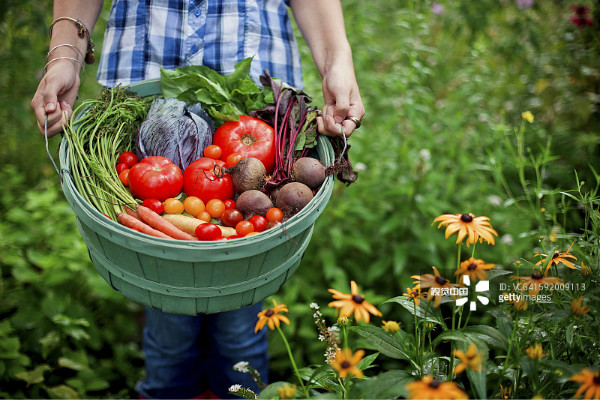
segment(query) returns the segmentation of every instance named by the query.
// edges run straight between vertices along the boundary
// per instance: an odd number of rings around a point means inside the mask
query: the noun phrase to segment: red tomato
[[[161,156],[150,156],[143,159],[132,167],[129,174],[129,186],[132,193],[135,197],[144,200],[150,198],[155,198],[162,201],[172,197],[176,197],[181,191],[183,184],[183,175],[180,168],[169,159]]]
[[[235,227],[237,223],[243,220],[244,219],[243,215],[239,210],[235,209],[226,209],[221,216],[221,222],[226,226],[231,227]]]
[[[162,214],[165,210],[163,202],[157,199],[154,198],[144,199],[142,205],[154,211],[158,214]]]
[[[249,233],[254,232],[254,227],[252,223],[248,221],[243,220],[243,221],[238,222],[235,227],[236,231],[237,234],[242,237],[246,236]]]
[[[204,149],[203,153],[204,157],[206,157],[214,159],[219,159],[221,156],[222,152],[220,147],[216,145],[209,145]]]
[[[266,224],[265,229],[266,230],[268,230],[282,224],[280,221],[276,220],[271,220]]]
[[[225,208],[228,209],[232,209],[236,208],[236,202],[232,199],[226,199],[228,200],[224,200]]]
[[[127,164],[123,163],[118,163],[116,166],[116,170],[117,174],[120,174],[124,169],[128,169],[130,167]]]
[[[256,232],[260,232],[264,231],[266,226],[268,222],[266,218],[261,215],[254,215],[256,216],[252,216],[249,220],[249,222],[251,222],[254,227],[254,231]]]
[[[216,225],[212,223],[205,223],[199,225],[195,230],[196,237],[200,240],[211,241],[217,240],[222,237],[222,233],[220,228]]]
[[[126,168],[130,168],[137,163],[138,163],[138,158],[134,153],[130,152],[123,152],[119,157],[118,159],[118,163],[123,163],[128,167]]]
[[[266,219],[269,221],[279,221],[283,218],[283,214],[281,210],[281,209],[274,207],[268,210],[266,214]]]
[[[130,169],[123,169],[119,174],[119,178],[123,185],[127,187],[128,185],[129,187],[129,175]]]
[[[275,138],[274,129],[267,123],[259,119],[244,115],[239,117],[239,121],[227,121],[216,130],[213,139],[213,144],[218,145],[222,151],[221,159],[226,160],[231,153],[238,153],[244,158],[251,157],[257,158],[264,163],[268,175],[272,173],[275,165],[275,146],[274,142]]]
[[[232,167],[236,165],[240,160],[244,158],[241,154],[237,153],[231,153],[226,159],[226,166],[228,167]]]
[[[191,164],[185,169],[183,176],[183,190],[187,196],[194,196],[198,197],[205,203],[212,199],[217,199],[224,200],[233,198],[235,193],[231,176],[230,174],[224,174],[219,178],[213,174],[214,166],[224,167],[224,161],[211,159],[206,157],[202,157]]]

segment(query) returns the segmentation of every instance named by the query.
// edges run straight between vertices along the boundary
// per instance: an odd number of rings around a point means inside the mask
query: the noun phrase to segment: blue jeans
[[[136,385],[136,392],[143,398],[168,398],[189,399],[200,395],[208,389],[221,398],[235,398],[227,392],[230,385],[239,384],[258,393],[258,388],[250,374],[233,370],[233,365],[241,361],[246,361],[259,372],[264,383],[268,380],[268,360],[266,329],[255,334],[254,329],[257,319],[257,315],[262,309],[262,302],[252,306],[228,312],[195,316],[171,314],[146,307],[146,324],[143,334],[143,350],[145,354],[146,377]]]

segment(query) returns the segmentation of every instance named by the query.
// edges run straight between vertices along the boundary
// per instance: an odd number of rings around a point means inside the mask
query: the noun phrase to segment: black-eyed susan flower
[[[591,267],[586,265],[582,262],[581,265],[581,272],[582,276],[587,276],[591,274]]]
[[[511,293],[509,294],[505,292],[502,294],[505,295],[511,305],[518,311],[523,311],[527,310],[528,306],[528,304],[527,300],[525,300],[523,296],[515,293]]]
[[[377,316],[383,316],[377,308],[367,301],[365,299],[364,295],[359,294],[357,285],[355,281],[351,281],[351,294],[342,293],[334,289],[329,289],[336,301],[332,301],[327,305],[330,307],[338,308],[340,313],[340,317],[348,317],[354,314],[356,321],[364,320],[366,323],[370,323],[370,314]]]
[[[454,356],[461,360],[461,363],[455,366],[454,370],[454,374],[458,375],[462,372],[467,368],[470,368],[471,370],[478,371],[482,369],[482,354],[478,352],[476,345],[472,342],[466,352],[459,350],[454,350]]]
[[[571,310],[573,314],[579,315],[583,315],[589,313],[590,310],[588,306],[582,304],[583,300],[583,299],[582,295],[577,298],[573,299],[572,303],[571,304]]]
[[[289,319],[285,316],[278,313],[283,312],[288,312],[287,306],[283,304],[278,305],[276,301],[273,299],[274,307],[262,311],[257,314],[258,318],[255,328],[255,333],[264,328],[265,324],[268,324],[270,330],[274,330],[275,328],[280,326],[280,322],[290,323]]]
[[[460,263],[460,267],[456,270],[454,275],[460,275],[461,277],[465,275],[469,276],[471,283],[475,283],[479,280],[487,280],[488,275],[486,271],[494,268],[495,264],[485,264],[483,260],[472,257]]]
[[[419,305],[419,300],[421,297],[421,293],[420,286],[418,285],[413,288],[406,288],[406,292],[402,295],[407,297],[412,298],[417,306]]]
[[[292,385],[286,384],[282,386],[277,388],[278,394],[280,399],[290,399],[294,397],[296,393],[297,389],[296,383]]]
[[[483,216],[477,217],[471,213],[466,214],[444,214],[434,219],[433,223],[439,222],[438,229],[446,225],[445,236],[446,240],[453,234],[458,232],[457,243],[461,243],[467,236],[466,245],[474,244],[478,241],[483,242],[484,240],[490,244],[494,245],[495,241],[494,236],[498,236],[497,232],[492,228],[488,217]]]
[[[553,264],[557,265],[561,263],[571,269],[576,269],[573,263],[566,258],[570,258],[576,260],[578,259],[570,253],[570,249],[574,246],[572,244],[567,251],[562,253],[557,251],[552,254],[549,261],[549,256],[546,254],[537,254],[534,256],[544,256],[544,258],[535,264],[537,266],[543,264],[547,264],[545,271],[547,272]]]
[[[547,276],[547,271],[543,276],[541,272],[534,271],[531,276],[511,276],[510,279],[513,280],[520,280],[522,290],[528,290],[530,296],[537,296],[541,289],[546,287],[551,290],[553,290],[554,286],[563,282],[561,279],[557,277]]]
[[[331,363],[332,368],[337,371],[340,377],[341,378],[345,378],[349,373],[359,378],[363,378],[363,373],[357,366],[360,362],[365,354],[364,350],[358,350],[353,354],[351,350],[347,348],[337,351],[335,358]]]
[[[427,300],[435,299],[434,306],[439,307],[442,297],[447,294],[451,294],[453,297],[457,297],[452,292],[451,288],[459,286],[456,284],[452,283],[441,275],[436,267],[432,267],[435,275],[429,274],[411,276],[411,278],[416,279],[413,283],[421,288],[429,289],[427,293]]]
[[[391,333],[392,334],[398,332],[400,328],[398,322],[394,321],[382,321],[382,327],[387,333]]]
[[[547,356],[549,354],[543,352],[542,346],[540,343],[536,343],[525,350],[530,359],[534,360],[543,358]]]
[[[406,385],[406,388],[409,392],[408,399],[468,399],[467,394],[459,388],[457,384],[453,382],[442,382],[435,380],[429,375],[424,375],[421,380],[412,382]]]
[[[597,400],[600,399],[600,371],[594,371],[588,368],[585,368],[570,378],[571,381],[582,383],[573,397],[578,398],[583,394],[585,399],[593,399]]]
[[[508,385],[510,386],[504,387],[501,383],[500,385],[500,394],[502,399],[509,399],[512,393],[512,386]]]

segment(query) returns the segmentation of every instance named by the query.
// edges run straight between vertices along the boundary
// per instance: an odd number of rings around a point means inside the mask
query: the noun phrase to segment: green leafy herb
[[[238,115],[248,115],[251,111],[263,108],[268,104],[274,103],[273,93],[270,89],[257,86],[249,75],[252,58],[246,58],[235,65],[234,72],[229,76],[222,75],[207,66],[190,66],[177,68],[173,70],[161,69],[161,84],[162,94],[164,98],[174,97],[180,100],[190,103],[201,103],[203,107],[215,121],[239,120]]]

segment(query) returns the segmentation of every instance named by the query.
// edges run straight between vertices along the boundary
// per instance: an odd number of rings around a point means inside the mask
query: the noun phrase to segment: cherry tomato
[[[210,241],[218,240],[222,237],[222,233],[220,228],[216,225],[212,223],[205,223],[199,225],[195,230],[195,235],[199,240]]]
[[[183,175],[179,167],[166,157],[158,156],[150,156],[144,158],[138,163],[131,167],[129,177],[129,186],[132,193],[135,197],[144,200],[148,198],[154,198],[163,201],[168,198],[177,196],[181,191],[183,184]]]
[[[194,196],[198,197],[205,203],[212,199],[217,199],[224,200],[233,198],[235,193],[231,175],[226,173],[219,177],[214,174],[215,165],[217,170],[225,166],[224,162],[220,160],[214,160],[206,157],[202,157],[191,164],[185,169],[183,176],[183,190],[187,196]],[[219,175],[219,170],[216,174]]]
[[[225,210],[225,205],[223,201],[219,199],[210,199],[206,204],[206,210],[210,215],[213,218],[220,218],[223,213]]]
[[[263,232],[268,222],[268,220],[264,217],[260,215],[254,215],[256,216],[252,216],[249,220],[249,222],[251,222],[254,227],[254,231],[258,233],[259,232]]]
[[[128,169],[129,167],[124,163],[118,163],[116,166],[116,170],[117,174],[120,174],[124,169]]]
[[[160,200],[156,199],[145,199],[142,204],[143,206],[148,208],[154,211],[158,214],[162,214],[164,212],[165,208],[163,204]]]
[[[118,158],[117,162],[126,164],[127,168],[131,168],[134,165],[139,161],[137,156],[132,152],[122,152]]]
[[[276,207],[273,207],[268,210],[266,214],[266,219],[269,221],[281,221],[281,220],[283,216],[282,210]]]
[[[232,235],[228,237],[227,236],[227,240],[237,239],[241,237],[240,236],[236,234],[237,235]]]
[[[199,198],[195,196],[185,197],[184,204],[184,210],[189,214],[195,217],[197,217],[201,212],[205,211],[205,205],[203,201]]]
[[[125,169],[119,173],[119,178],[123,185],[127,187],[128,185],[129,187],[129,175],[130,169]]]
[[[226,199],[225,201],[224,199],[225,208],[228,209],[235,209],[236,207],[236,202],[234,200],[230,199]]]
[[[208,157],[209,158],[219,160],[222,154],[222,151],[220,147],[216,145],[209,145],[204,149],[203,153],[204,157]]]
[[[242,237],[246,236],[249,233],[254,231],[254,227],[252,223],[248,221],[243,220],[243,221],[238,222],[235,227],[236,231],[237,234]]]
[[[268,222],[265,227],[265,230],[268,230],[279,225],[281,225],[281,222],[276,220],[272,220]]]
[[[226,166],[231,167],[235,166],[243,157],[241,154],[237,153],[232,153],[227,157],[226,162]]]
[[[183,213],[184,209],[184,204],[179,200],[175,198],[169,198],[164,201],[164,211],[168,214],[179,214]]]
[[[243,215],[239,210],[235,209],[225,209],[220,218],[223,225],[230,227],[235,227],[237,223],[243,220],[244,219]]]
[[[275,136],[274,129],[268,124],[262,120],[245,115],[241,115],[238,121],[227,121],[216,130],[213,137],[213,144],[218,145],[222,151],[221,159],[226,161],[231,153],[239,153],[243,158],[252,157],[259,159],[264,164],[268,174],[272,174],[275,163]]]
[[[202,211],[204,212],[198,213],[200,214],[196,216],[196,218],[202,220],[206,222],[210,222],[211,221],[211,217],[209,213],[206,211]]]

